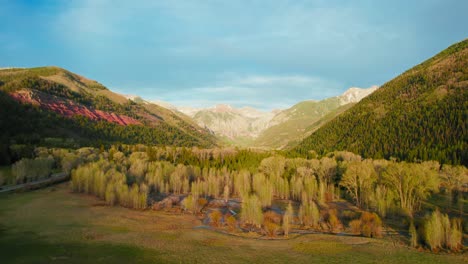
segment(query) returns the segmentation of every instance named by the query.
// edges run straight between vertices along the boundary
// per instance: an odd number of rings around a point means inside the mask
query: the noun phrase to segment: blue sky
[[[198,107],[224,103],[240,106],[252,106],[262,109],[285,108],[299,101],[310,99],[320,99],[341,94],[350,86],[365,87],[380,85],[452,44],[468,37],[468,0],[374,1],[254,0],[151,0],[131,1],[111,0],[0,0],[0,67],[25,67],[56,65],[98,81],[119,93],[139,95],[148,100],[163,100],[177,105]]]

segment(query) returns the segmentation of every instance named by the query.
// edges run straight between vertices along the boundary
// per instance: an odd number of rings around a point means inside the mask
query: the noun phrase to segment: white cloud
[[[69,1],[68,3],[64,8],[64,12],[58,16],[56,24],[62,34],[67,38],[71,38],[75,40],[80,40],[80,42],[86,42],[92,40],[82,37],[101,36],[111,36],[117,31],[111,26],[119,15],[114,12],[105,13],[106,5],[111,4],[111,1],[91,0],[84,0],[82,1]]]
[[[286,108],[300,101],[311,99],[320,99],[329,97],[339,95],[343,89],[343,85],[338,82],[331,80],[327,80],[317,77],[298,75],[249,75],[243,76],[237,75],[232,74],[223,74],[224,78],[218,78],[210,85],[199,87],[168,90],[159,92],[157,98],[150,98],[153,100],[159,99],[180,106],[207,107],[222,103],[227,104],[231,104],[237,107],[250,106],[266,110],[270,110],[276,108]]]
[[[163,48],[167,51],[179,56],[198,55],[207,56],[217,51],[226,51],[234,55],[243,54],[258,57],[276,50],[283,50],[296,53],[321,47],[322,55],[333,56],[351,51],[357,39],[376,37],[397,36],[391,26],[372,23],[359,9],[345,4],[339,6],[320,1],[300,1],[280,0],[267,4],[261,1],[158,1],[142,0],[133,2],[118,0],[70,0],[63,8],[63,13],[58,17],[57,24],[66,38],[82,43],[89,44],[96,40],[91,37],[114,37],[124,34],[132,34],[132,30],[136,32],[146,32],[145,38],[157,40],[166,37],[160,34],[151,34],[153,30],[164,29],[180,35],[180,39]],[[347,43],[347,48],[343,50],[343,43]],[[335,50],[333,54],[326,53],[331,50]],[[285,54],[274,54],[279,57]],[[159,20],[163,17],[164,21]]]
[[[215,94],[219,94],[232,93],[240,89],[240,87],[228,86],[220,86],[218,87],[199,87],[191,89],[193,92],[198,93]]]
[[[261,86],[261,87],[266,86],[286,86],[291,87],[320,85],[321,86],[325,84],[329,85],[331,81],[322,79],[318,77],[313,77],[298,75],[264,76],[256,75],[252,75],[254,76],[249,76],[241,78],[234,80],[234,84],[235,83],[242,85],[252,86],[256,87]]]

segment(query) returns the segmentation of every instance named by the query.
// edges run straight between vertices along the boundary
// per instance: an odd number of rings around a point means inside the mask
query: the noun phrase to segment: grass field
[[[0,196],[0,263],[401,263],[468,263],[468,255],[439,255],[428,253],[421,253],[400,245],[394,245],[390,241],[355,237],[345,237],[329,235],[305,235],[289,240],[259,240],[237,237],[218,233],[202,228],[195,228],[201,223],[195,217],[188,215],[174,215],[152,211],[136,211],[118,207],[107,207],[94,197],[70,193],[67,183],[32,192],[4,195]]]

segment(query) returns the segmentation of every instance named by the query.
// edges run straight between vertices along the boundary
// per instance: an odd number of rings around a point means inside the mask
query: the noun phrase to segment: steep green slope
[[[404,160],[412,160],[416,159],[429,160],[433,159],[441,162],[468,165],[468,66],[468,39],[450,47],[434,57],[411,69],[384,85],[378,90],[344,113],[318,130],[300,144],[295,150],[304,154],[310,150],[314,150],[322,154],[335,150],[346,150],[358,153],[364,157],[381,158],[395,157]]]
[[[0,121],[2,144],[6,145],[14,143],[37,144],[44,144],[47,137],[66,139],[76,145],[83,145],[110,142],[141,143],[158,145],[196,146],[209,147],[215,145],[215,139],[208,131],[201,128],[192,122],[188,122],[171,111],[158,106],[140,104],[133,102],[118,94],[114,93],[98,83],[56,67],[40,67],[42,68],[0,70],[0,98],[1,102]],[[59,111],[51,111],[52,107],[46,109],[40,104],[35,106],[21,103],[10,96],[12,94],[25,94],[31,98],[39,97],[48,102],[56,100],[76,105],[87,110],[104,112],[117,118],[124,117],[141,124],[124,126],[100,120],[92,121],[83,115],[67,118]],[[66,109],[66,105],[62,108]]]
[[[142,108],[144,108],[146,112],[143,116],[148,119],[150,119],[153,123],[157,123],[162,120],[167,123],[180,129],[184,132],[193,136],[198,137],[208,142],[215,142],[216,140],[212,133],[206,129],[199,126],[194,120],[182,113],[177,111],[173,111],[164,107],[150,102],[145,100],[140,97],[136,96],[137,97],[131,97],[130,101],[138,105]],[[123,98],[127,102],[130,100],[120,94],[116,94],[115,99],[121,100]]]
[[[151,118],[154,122],[158,122],[158,120],[154,120],[154,117],[158,117],[157,118],[189,135],[200,140],[200,142],[206,146],[213,146],[217,143],[217,139],[214,137],[210,131],[206,129],[201,127],[197,124],[189,117],[181,113],[175,112],[155,104],[150,103],[146,102],[135,102],[140,106],[148,113],[150,114]],[[147,117],[149,115],[144,115]]]
[[[281,112],[270,121],[275,124],[261,133],[254,143],[255,146],[266,148],[280,149],[286,146],[288,142],[301,139],[308,130],[305,128],[316,122],[329,113],[340,107],[340,100],[336,96],[322,101],[304,101],[299,103],[288,109]]]
[[[286,149],[290,149],[300,144],[303,140],[309,136],[314,132],[327,123],[335,118],[355,105],[355,103],[348,103],[350,104],[343,105],[331,111],[327,114],[310,125],[305,128],[303,133],[299,135],[298,136],[297,138],[293,138],[291,139],[288,137],[291,141],[288,142],[285,148]]]

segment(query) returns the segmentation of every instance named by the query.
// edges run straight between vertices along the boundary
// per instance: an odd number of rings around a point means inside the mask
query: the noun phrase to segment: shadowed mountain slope
[[[294,150],[304,154],[313,149],[321,154],[336,150],[348,150],[370,158],[388,158],[393,157],[408,161],[419,160],[437,160],[443,163],[468,164],[468,39],[453,45],[427,61],[407,71],[389,82],[344,113],[326,124],[306,139]]]

